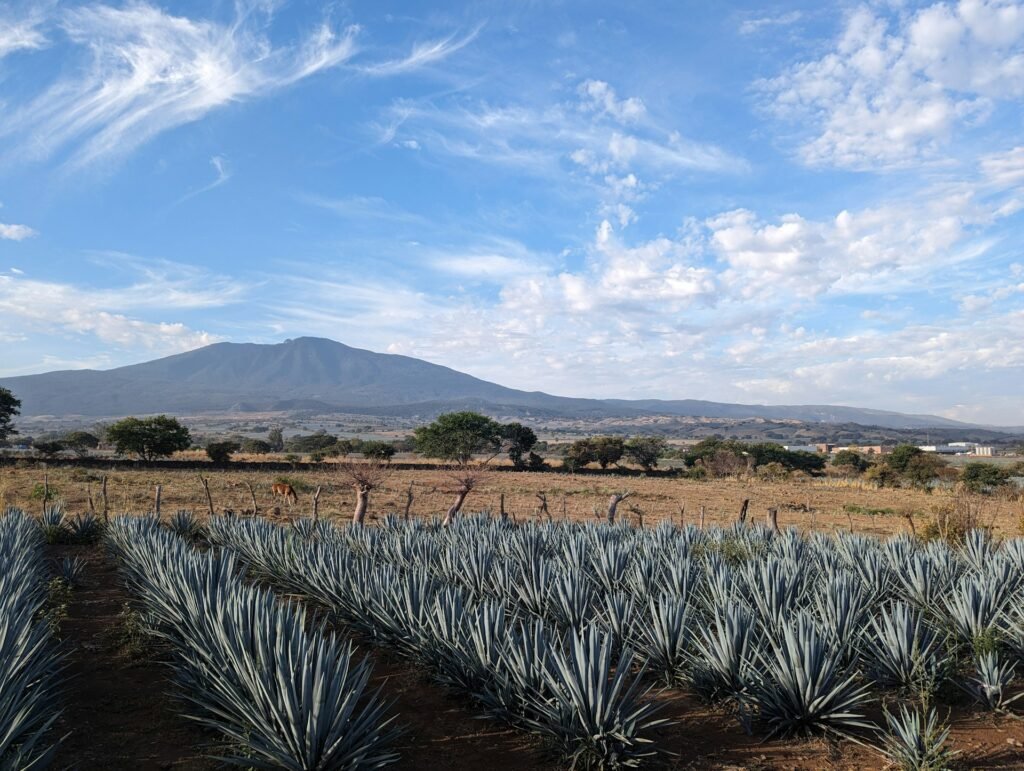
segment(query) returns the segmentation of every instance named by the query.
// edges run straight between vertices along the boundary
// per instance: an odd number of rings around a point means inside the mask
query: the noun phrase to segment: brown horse
[[[275,497],[282,497],[287,501],[297,503],[298,499],[297,494],[292,485],[285,483],[276,483],[272,485],[272,493]]]

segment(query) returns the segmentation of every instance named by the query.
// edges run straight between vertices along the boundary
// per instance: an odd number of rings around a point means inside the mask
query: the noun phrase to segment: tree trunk
[[[540,506],[537,513],[538,519],[542,514],[546,516],[549,522],[551,521],[551,516],[548,506],[546,493],[537,493],[536,496],[540,502]]]
[[[614,524],[618,505],[632,494],[630,491],[625,493],[616,493],[610,496],[607,514],[607,519],[609,524]]]
[[[107,488],[108,477],[105,474],[102,479],[102,488],[101,488],[103,504],[103,519],[106,524],[109,520],[109,512]]]
[[[463,489],[458,492],[456,500],[448,510],[442,522],[442,526],[449,526],[453,522],[455,517],[459,512],[463,506],[464,502],[470,491],[467,489]]]
[[[741,524],[745,524],[747,516],[750,500],[745,498],[742,503],[738,521]]]
[[[414,501],[413,484],[410,483],[407,493],[406,502],[404,512],[404,521],[408,522],[410,518],[411,509]]]
[[[362,486],[357,485],[355,488],[357,497],[355,509],[353,515],[353,524],[362,525],[364,522],[366,514],[368,508],[368,504],[370,489]]]
[[[209,487],[209,480],[201,475],[199,475],[199,480],[203,485],[208,505],[208,511],[211,518],[215,516],[214,507],[213,508],[212,498]]]
[[[777,516],[778,512],[776,508],[769,508],[767,511],[767,525],[773,532],[778,533],[780,532]]]
[[[258,516],[259,511],[257,501],[252,484],[249,482],[244,482],[249,492],[252,504],[252,510],[253,516]]]
[[[313,509],[312,513],[312,517],[314,522],[318,521],[319,515],[319,510],[318,505],[322,487],[318,486],[312,498]]]

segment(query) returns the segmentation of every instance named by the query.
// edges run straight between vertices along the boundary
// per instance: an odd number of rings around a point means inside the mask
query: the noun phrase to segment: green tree
[[[36,441],[33,445],[33,449],[48,459],[51,459],[65,450],[65,446],[61,441],[52,440],[50,441]]]
[[[248,438],[243,440],[240,444],[239,450],[243,453],[261,455],[271,452],[271,446],[270,442],[260,439]]]
[[[477,453],[486,453],[492,456],[500,451],[502,440],[502,425],[486,416],[469,411],[442,414],[430,425],[418,427],[414,432],[414,439],[417,452],[425,456],[455,462],[464,465]]]
[[[624,449],[626,457],[642,467],[645,471],[649,471],[657,467],[659,459],[664,456],[667,449],[667,443],[665,439],[660,437],[635,437],[625,442]]]
[[[502,437],[507,448],[509,458],[517,469],[527,468],[527,461],[523,458],[533,449],[537,442],[537,436],[532,429],[517,422],[513,422],[503,425],[502,430]]]
[[[891,469],[900,474],[905,473],[911,460],[924,454],[923,450],[916,446],[908,444],[902,444],[896,446],[891,453],[885,456],[884,463]]]
[[[961,474],[961,480],[967,488],[973,492],[984,493],[990,492],[1008,483],[1011,475],[1010,469],[1001,468],[991,463],[977,462],[969,462],[963,468]]]
[[[853,473],[861,473],[867,470],[870,465],[866,459],[857,452],[850,450],[840,450],[832,457],[831,466]]]
[[[591,463],[596,461],[596,455],[590,439],[580,439],[565,447],[563,453],[563,466],[572,472],[584,467]]]
[[[12,424],[13,418],[20,413],[21,401],[13,395],[11,391],[5,388],[0,387],[0,444],[5,443],[8,437],[17,433]]]
[[[175,452],[188,449],[192,443],[189,430],[176,419],[163,415],[153,417],[141,419],[134,417],[129,417],[113,423],[107,430],[107,439],[113,444],[118,455],[133,454],[144,460],[152,460],[156,458],[169,456]]]
[[[205,448],[206,453],[209,458],[214,464],[225,465],[231,461],[232,455],[240,449],[240,443],[233,441],[227,440],[225,441],[216,441],[208,443]]]
[[[267,441],[270,446],[270,451],[275,453],[284,451],[284,443],[283,432],[280,427],[275,427],[270,429],[267,436]]]
[[[903,477],[914,486],[924,488],[940,476],[946,465],[945,460],[936,454],[923,452],[910,458],[903,472]]]
[[[360,451],[365,458],[387,462],[391,460],[396,452],[396,448],[389,442],[384,441],[368,440],[361,443]]]
[[[87,455],[89,451],[98,448],[100,441],[94,434],[84,431],[76,431],[68,434],[64,437],[62,441],[65,446],[81,458]]]
[[[623,457],[625,450],[625,443],[623,438],[614,436],[597,436],[590,439],[596,461],[603,470],[610,465],[617,464]]]
[[[295,453],[310,453],[318,451],[328,451],[337,444],[338,438],[323,431],[319,431],[313,434],[301,436],[295,436],[289,439],[285,444],[285,448],[288,452]]]

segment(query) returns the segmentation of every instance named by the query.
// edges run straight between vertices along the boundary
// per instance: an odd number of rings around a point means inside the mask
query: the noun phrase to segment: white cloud
[[[363,67],[363,71],[371,75],[384,76],[398,75],[418,70],[443,60],[475,40],[484,25],[479,25],[470,32],[461,38],[451,35],[440,40],[424,42],[414,45],[412,50],[407,56],[397,60],[387,61]]]
[[[355,53],[355,27],[338,33],[324,26],[292,47],[274,47],[264,35],[258,12],[244,8],[229,25],[172,15],[142,2],[118,8],[102,5],[82,6],[65,11],[60,22],[69,41],[87,51],[88,62],[73,75],[63,76],[30,103],[10,111],[0,134],[15,138],[18,156],[45,158],[59,152],[68,152],[72,165],[84,165],[110,157],[124,155],[161,132],[198,119],[217,108],[279,88],[346,61]]]
[[[0,223],[0,239],[19,241],[38,235],[37,231],[25,225]]]
[[[618,100],[615,90],[606,82],[598,80],[587,80],[580,85],[578,90],[582,100],[581,105],[584,110],[605,114],[620,122],[627,123],[636,122],[645,116],[646,109],[642,100],[636,96]]]
[[[41,28],[44,19],[39,15],[31,15],[26,18],[14,19],[0,14],[0,59],[16,51],[41,49],[49,43]]]
[[[832,51],[820,58],[795,65],[777,78],[761,81],[756,86],[765,99],[765,109],[777,117],[810,127],[799,148],[802,159],[810,165],[830,165],[859,169],[906,165],[936,153],[958,126],[985,119],[995,102],[1024,96],[1024,5],[996,0],[963,0],[954,6],[941,3],[899,16],[892,22],[870,6],[861,6],[851,13]]]
[[[792,11],[776,15],[754,17],[745,19],[741,21],[738,32],[742,35],[753,35],[767,29],[789,26],[798,22],[803,17],[800,11]]]

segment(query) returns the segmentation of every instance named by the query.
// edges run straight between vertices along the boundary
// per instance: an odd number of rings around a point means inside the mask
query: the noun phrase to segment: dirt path
[[[59,736],[70,732],[58,753],[54,767],[81,771],[121,769],[144,771],[161,769],[204,770],[219,766],[203,757],[214,737],[179,715],[179,708],[171,696],[166,667],[152,660],[133,660],[120,651],[116,634],[122,622],[119,617],[129,597],[119,581],[116,569],[101,547],[50,547],[48,554],[53,560],[64,556],[81,556],[89,560],[82,587],[75,589],[61,633],[70,650],[62,716],[54,730]]]
[[[480,708],[468,698],[462,700],[455,692],[428,681],[422,672],[401,659],[378,649],[363,645],[359,650],[370,654],[374,663],[373,680],[376,685],[383,685],[384,696],[395,699],[394,712],[398,713],[397,721],[408,730],[395,747],[402,756],[394,768],[412,771],[423,769],[451,769],[461,771],[528,771],[554,770],[561,766],[543,754],[535,738],[494,721],[480,718]]]

